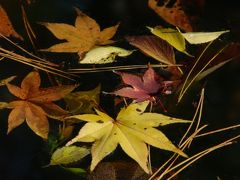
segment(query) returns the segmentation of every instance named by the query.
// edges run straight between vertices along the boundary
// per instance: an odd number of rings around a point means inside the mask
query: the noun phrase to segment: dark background
[[[38,47],[45,48],[55,43],[54,39],[46,29],[34,22],[63,22],[73,24],[76,16],[73,7],[77,7],[93,18],[103,27],[115,25],[118,21],[122,23],[116,36],[116,40],[126,35],[148,34],[145,26],[154,26],[159,24],[166,26],[167,24],[152,11],[147,5],[147,0],[37,0],[34,4],[30,5],[26,10],[29,15],[29,20],[34,24],[33,28],[41,38],[38,41]],[[28,179],[32,180],[55,179],[82,179],[82,177],[77,176],[62,170],[56,167],[46,168],[41,168],[48,160],[45,152],[46,144],[38,137],[24,124],[17,128],[10,134],[6,136],[7,122],[6,118],[9,112],[3,109],[0,113],[0,180],[23,180]],[[240,65],[239,61],[234,61],[212,74],[208,79],[206,86],[206,96],[204,110],[204,122],[207,122],[212,129],[238,124],[240,119]],[[221,180],[235,180],[240,179],[240,143],[235,143],[234,145],[215,152],[202,159],[184,171],[179,179],[204,180],[208,180],[216,179],[218,175]],[[206,0],[204,10],[199,20],[198,25],[199,31],[214,31],[226,29],[230,29],[231,33],[230,38],[234,41],[240,41],[240,7],[237,0],[220,1],[216,0]],[[25,32],[23,28],[22,23],[19,1],[15,0],[0,0],[0,2],[8,12],[11,19],[17,31],[24,36]],[[239,129],[234,131],[227,132],[220,135],[212,136],[207,139],[200,140],[192,145],[193,152],[204,146],[216,144],[225,138],[229,138],[240,133]],[[4,77],[8,74],[17,74],[24,77],[28,71],[21,68],[22,65],[13,63],[7,64],[3,63],[0,68],[1,70],[0,74]],[[0,97],[4,100],[9,98],[6,89],[2,88]],[[28,47],[27,43],[22,45]],[[75,58],[75,56],[69,58]]]

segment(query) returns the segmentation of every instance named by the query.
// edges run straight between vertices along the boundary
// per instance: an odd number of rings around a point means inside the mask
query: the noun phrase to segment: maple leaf
[[[131,98],[137,101],[137,102],[141,102],[147,100],[151,101],[155,101],[155,99],[154,95],[158,93],[165,94],[169,94],[171,93],[171,89],[172,81],[163,81],[155,72],[150,66],[145,72],[143,76],[141,77],[132,74],[126,73],[120,73],[118,72],[122,78],[123,82],[127,85],[132,86],[130,87],[125,87],[114,92],[112,93],[119,96],[121,96]]]
[[[8,83],[7,86],[8,90],[16,97],[20,98],[20,100],[13,101],[9,103],[9,107],[14,109],[10,113],[8,119],[8,133],[21,124],[26,120],[29,127],[38,135],[47,140],[48,135],[49,127],[47,116],[57,119],[62,116],[67,115],[67,112],[57,105],[51,102],[58,100],[62,98],[67,94],[71,92],[75,87],[74,85],[65,85],[53,87],[45,88],[40,88],[41,80],[38,72],[33,71],[29,73],[23,80],[20,87],[13,85]]]
[[[171,151],[177,153],[182,156],[187,157],[184,153],[174,145],[171,142],[162,132],[154,128],[155,127],[162,126],[174,123],[186,123],[190,121],[178,119],[155,113],[144,113],[150,101],[146,101],[141,103],[132,103],[128,107],[122,108],[117,117],[116,120],[113,119],[106,114],[96,109],[96,114],[91,114],[75,115],[70,118],[76,118],[81,120],[89,122],[83,126],[76,137],[67,143],[67,146],[72,144],[76,142],[94,142],[91,149],[92,161],[90,169],[93,170],[100,161],[109,154],[116,149],[118,143],[126,153],[132,158],[143,168],[145,172],[149,173],[149,170],[147,166],[148,149],[147,148],[146,143],[158,148],[165,150]]]
[[[77,10],[78,15],[75,22],[75,26],[69,25],[70,24],[58,23],[43,23],[58,39],[63,40],[67,40],[67,42],[62,43],[54,45],[47,49],[44,49],[44,51],[57,52],[65,52],[74,53],[78,52],[80,56],[91,49],[96,45],[104,45],[109,44],[114,42],[110,40],[115,34],[119,25],[118,23],[117,25],[110,27],[106,28],[101,31],[99,26],[96,21],[85,14],[78,10],[78,12]]]

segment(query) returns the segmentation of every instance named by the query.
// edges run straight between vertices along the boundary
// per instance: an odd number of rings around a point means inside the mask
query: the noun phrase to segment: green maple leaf
[[[91,149],[92,161],[90,169],[93,170],[100,161],[109,154],[116,149],[118,143],[126,153],[132,158],[143,168],[146,173],[149,173],[149,170],[147,166],[148,160],[148,151],[146,143],[155,147],[165,150],[171,151],[177,153],[182,156],[186,157],[186,155],[179,149],[160,131],[153,127],[163,126],[168,124],[177,123],[186,123],[190,121],[174,118],[156,113],[144,113],[144,112],[150,102],[146,101],[141,103],[131,103],[128,107],[121,109],[115,121],[114,119],[113,119],[106,114],[96,109],[96,114],[91,114],[75,115],[70,118],[75,118],[89,122],[83,126],[77,136],[69,142],[68,141],[67,146],[72,144],[76,142],[94,142]]]

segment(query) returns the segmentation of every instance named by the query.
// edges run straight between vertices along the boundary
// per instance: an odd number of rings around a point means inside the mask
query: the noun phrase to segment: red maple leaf
[[[62,116],[67,115],[67,111],[66,111],[57,105],[51,102],[58,100],[62,98],[67,94],[71,92],[76,86],[74,85],[65,85],[53,87],[45,88],[40,88],[41,80],[38,72],[33,71],[29,73],[23,80],[20,87],[13,85],[8,83],[7,86],[8,90],[16,97],[20,98],[20,100],[13,101],[9,103],[9,107],[13,109],[10,113],[8,119],[8,133],[15,128],[20,125],[26,120],[29,127],[38,135],[47,140],[49,130],[49,126],[47,116],[52,117],[58,117]]]
[[[141,77],[133,74],[118,72],[118,73],[122,78],[123,82],[127,85],[130,85],[127,87],[125,87],[114,92],[115,95],[131,98],[139,102],[146,101],[144,100],[155,101],[156,99],[155,97],[158,93],[163,94],[169,94],[171,93],[171,89],[172,81],[164,81],[161,77],[156,74],[154,70],[150,67],[145,71],[145,72],[143,76]]]

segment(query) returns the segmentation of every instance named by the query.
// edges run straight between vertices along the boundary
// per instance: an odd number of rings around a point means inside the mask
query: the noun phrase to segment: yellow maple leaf
[[[143,168],[146,173],[150,173],[147,165],[148,161],[148,151],[146,143],[155,147],[165,150],[171,151],[183,156],[186,157],[186,155],[178,148],[160,131],[154,127],[162,126],[175,123],[187,123],[190,121],[170,117],[162,114],[154,113],[144,113],[150,101],[146,101],[141,103],[131,103],[128,107],[121,109],[115,121],[114,119],[113,119],[106,114],[96,109],[96,114],[89,114],[77,115],[70,117],[89,122],[84,125],[77,136],[73,139],[67,143],[67,146],[72,144],[76,142],[94,142],[91,149],[92,159],[91,168],[89,169],[93,170],[100,161],[109,154],[116,149],[118,143],[126,153],[132,158]]]

